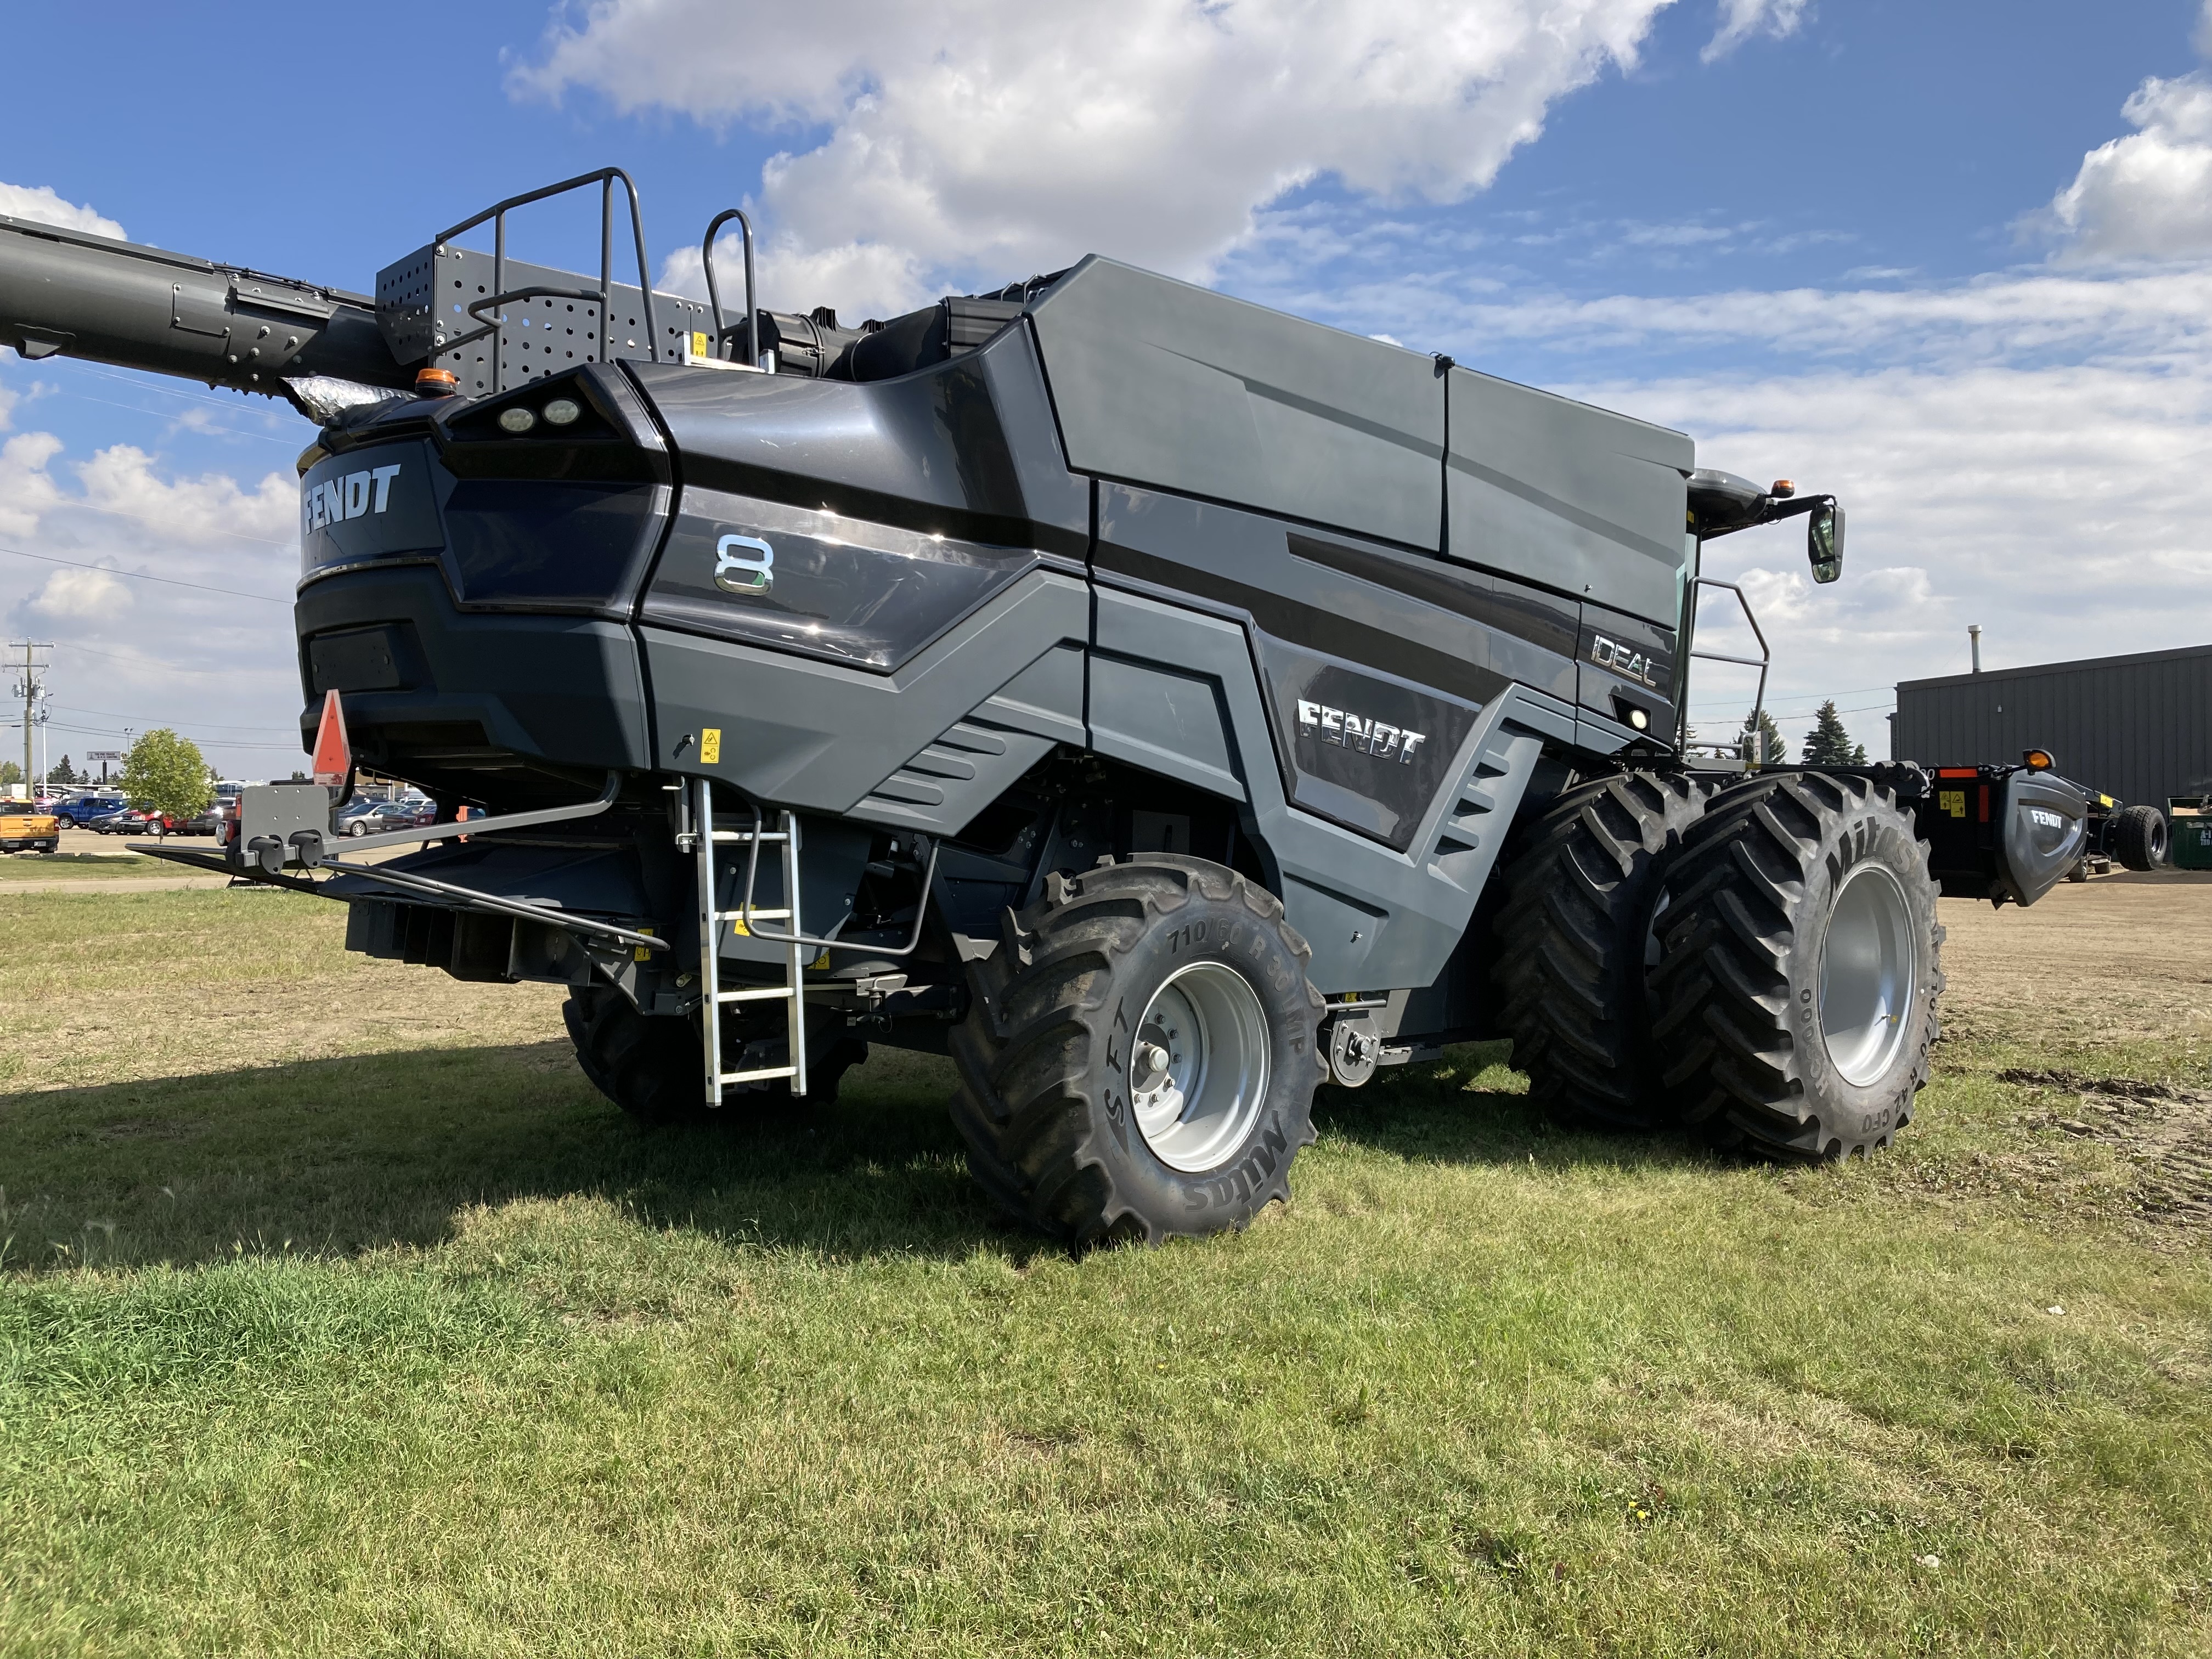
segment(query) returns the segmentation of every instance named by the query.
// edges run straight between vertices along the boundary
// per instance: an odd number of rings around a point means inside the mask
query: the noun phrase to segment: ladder
[[[787,809],[780,814],[781,830],[770,830],[757,808],[750,830],[725,830],[715,828],[711,781],[695,779],[694,822],[696,836],[702,993],[702,1016],[706,1098],[711,1107],[723,1104],[725,1086],[788,1078],[792,1096],[805,1097],[807,1082],[803,975],[807,960],[799,912],[800,834],[797,815]],[[729,1005],[781,1000],[786,1003],[788,1065],[726,1072],[722,1069],[721,1015]],[[782,933],[761,935],[784,946],[785,984],[724,990],[720,982],[719,949],[723,925],[733,924],[750,935],[760,921],[787,923]],[[771,844],[780,848],[785,901],[782,908],[760,908],[751,903],[760,848]],[[737,909],[718,911],[719,873],[718,848],[736,846],[747,849],[746,877]]]

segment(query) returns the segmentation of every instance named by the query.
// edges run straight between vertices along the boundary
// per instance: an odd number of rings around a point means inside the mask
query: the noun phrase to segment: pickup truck
[[[0,805],[0,852],[11,853],[27,851],[53,853],[58,846],[59,819],[52,814],[9,811]]]

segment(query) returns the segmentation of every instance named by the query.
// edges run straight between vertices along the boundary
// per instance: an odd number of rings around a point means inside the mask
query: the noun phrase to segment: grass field
[[[131,876],[172,875],[185,873],[185,867],[149,856],[126,853],[100,854],[72,852],[0,855],[0,882],[72,880]]]
[[[831,1109],[693,1133],[634,1130],[583,1083],[559,1037],[557,992],[474,985],[343,954],[337,908],[270,892],[18,893],[0,901],[0,1654],[2203,1654],[2212,1650],[2212,1212],[2191,1163],[2210,1116],[2206,978],[2180,948],[2212,921],[2212,886],[2140,890],[2096,884],[1999,919],[1946,902],[1957,1014],[1921,1119],[1894,1156],[1848,1170],[1780,1171],[1717,1161],[1691,1146],[1561,1133],[1528,1112],[1500,1050],[1465,1049],[1387,1086],[1325,1098],[1289,1205],[1239,1237],[1074,1259],[998,1224],[966,1181],[937,1063],[879,1053]],[[2137,909],[2154,902],[2170,949],[2129,980]],[[2039,951],[2066,964],[2022,991]]]

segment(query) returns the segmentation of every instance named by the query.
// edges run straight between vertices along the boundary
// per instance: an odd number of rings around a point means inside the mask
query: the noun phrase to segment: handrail
[[[548,286],[535,286],[497,293],[471,303],[465,308],[468,315],[483,320],[484,326],[447,342],[443,349],[453,351],[495,331],[501,319],[485,318],[485,311],[515,300],[529,297],[567,298],[599,301],[605,310],[610,297],[601,290],[562,289]],[[495,374],[497,368],[497,348],[495,344]]]
[[[1726,590],[1735,595],[1738,604],[1759,644],[1762,654],[1756,659],[1692,648],[1689,654],[1692,659],[1705,659],[1757,667],[1759,672],[1753,712],[1747,723],[1746,731],[1764,734],[1759,720],[1763,711],[1764,691],[1771,663],[1771,650],[1742,588],[1736,584],[1700,576],[1693,579],[1696,587]],[[1688,702],[1686,695],[1684,700],[1684,724],[1686,730]],[[1763,764],[1765,758],[1762,751],[1759,762]]]
[[[715,328],[714,344],[719,350],[731,331],[726,325],[714,272],[714,244],[716,230],[734,217],[741,226],[744,269],[745,298],[746,367],[759,367],[758,318],[756,295],[753,231],[748,216],[741,209],[734,208],[724,210],[708,223],[702,242],[702,262]]]
[[[895,949],[797,934],[780,934],[762,929],[754,925],[752,896],[757,883],[759,853],[766,820],[761,806],[748,797],[746,801],[754,817],[739,915],[746,933],[764,942],[856,951],[895,958],[910,956],[921,943],[939,859],[939,841],[930,836],[930,854],[922,880],[912,936],[904,946]],[[711,820],[699,831],[711,838],[714,832]],[[787,906],[793,896],[787,895]]]
[[[610,769],[600,794],[592,801],[477,819],[458,820],[370,836],[342,838],[343,851],[352,854],[384,847],[463,836],[495,835],[503,831],[596,816],[607,811],[619,796],[623,781],[622,773]],[[324,862],[335,864],[338,860],[326,854]]]
[[[613,181],[619,178],[626,189],[631,216],[639,279],[652,361],[658,362],[660,343],[637,188],[621,167],[606,167],[508,198],[439,234],[434,241],[441,245],[489,220],[495,223],[494,291],[504,290],[505,215],[511,210],[597,182],[602,185],[600,302],[602,326],[601,362],[613,359],[612,336],[611,223]],[[494,332],[493,384],[496,388],[500,381],[501,342]],[[467,337],[480,338],[485,330]]]

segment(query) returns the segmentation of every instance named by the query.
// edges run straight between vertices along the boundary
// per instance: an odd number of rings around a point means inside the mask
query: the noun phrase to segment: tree
[[[1854,765],[1862,766],[1869,764],[1869,760],[1863,743],[1854,745],[1850,763]]]
[[[1806,742],[1802,757],[1807,763],[1819,765],[1842,765],[1853,763],[1853,742],[1839,715],[1835,704],[1832,700],[1822,702],[1817,712],[1815,727]]]
[[[0,761],[0,787],[21,784],[24,781],[24,775],[20,765],[11,761]]]
[[[1747,736],[1755,729],[1765,737],[1764,754],[1757,759],[1766,764],[1778,763],[1786,759],[1786,746],[1778,728],[1771,714],[1762,708],[1758,711],[1756,726],[1749,716],[1745,722],[1742,730]]]
[[[48,773],[47,782],[58,786],[71,786],[85,781],[75,772],[70,757],[65,753],[58,763]]]
[[[204,759],[195,744],[167,728],[155,728],[137,738],[125,759],[119,780],[122,790],[136,807],[167,817],[190,818],[204,810],[213,796]]]

